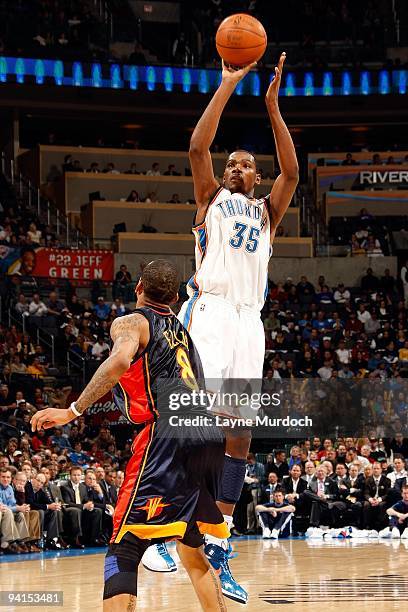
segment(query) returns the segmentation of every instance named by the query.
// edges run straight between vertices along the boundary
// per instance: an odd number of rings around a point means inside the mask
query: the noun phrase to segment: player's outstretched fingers
[[[50,422],[50,415],[48,409],[46,409],[41,411],[35,415],[34,416],[32,422],[32,427],[34,427],[33,431],[38,430],[42,428],[46,429],[52,427],[52,422]]]
[[[284,63],[286,59],[286,52],[282,52],[282,53],[279,59],[278,66],[280,72],[282,73]]]

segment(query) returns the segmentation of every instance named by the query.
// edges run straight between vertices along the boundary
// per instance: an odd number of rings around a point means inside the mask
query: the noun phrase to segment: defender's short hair
[[[145,266],[142,272],[141,279],[146,297],[156,302],[163,304],[170,304],[176,298],[179,288],[180,283],[179,274],[176,266],[170,261],[162,259],[157,259]]]

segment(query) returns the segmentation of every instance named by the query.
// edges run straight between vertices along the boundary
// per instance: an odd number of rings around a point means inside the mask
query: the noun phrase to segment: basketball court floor
[[[328,612],[351,609],[361,612],[372,611],[375,606],[381,611],[408,610],[408,541],[336,540],[323,541],[298,539],[277,541],[249,537],[236,539],[233,543],[236,556],[231,562],[233,571],[250,594],[250,601],[247,607],[227,600],[227,610],[255,612],[324,610]],[[104,555],[99,548],[86,551],[65,551],[61,553],[50,552],[16,557],[0,557],[0,591],[19,591],[28,590],[63,591],[63,605],[53,608],[75,612],[99,612],[102,608],[101,599]],[[147,610],[183,612],[200,611],[183,568],[173,574],[159,574],[150,572],[141,567],[139,577],[138,610]],[[10,612],[22,610],[21,606],[8,605],[0,608]],[[169,550],[174,554],[174,544],[169,544]],[[31,609],[44,609],[40,606]]]

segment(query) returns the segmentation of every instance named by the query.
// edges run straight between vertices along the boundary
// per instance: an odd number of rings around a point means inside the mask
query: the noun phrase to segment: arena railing
[[[36,320],[39,317],[34,317],[19,315],[11,308],[8,309],[8,322],[10,329],[12,325],[15,325],[21,329],[23,333],[30,333],[30,335],[34,334],[36,338],[37,343],[48,348],[51,358],[51,362],[54,367],[55,363],[55,337],[43,329],[41,327]],[[30,325],[26,325],[28,321]]]
[[[30,209],[35,211],[41,222],[52,227],[55,232],[60,247],[85,248],[94,248],[93,240],[84,234],[77,228],[72,226],[68,217],[61,212],[54,203],[49,200],[42,197],[39,187],[33,184],[29,178],[24,177],[21,173],[17,171],[15,160],[8,158],[4,150],[1,154],[1,167],[2,173],[13,187],[17,197],[21,198]]]
[[[82,388],[84,388],[87,382],[86,367],[86,359],[73,351],[69,350],[66,354],[67,370],[67,375],[70,377],[76,374],[80,374],[82,384]]]

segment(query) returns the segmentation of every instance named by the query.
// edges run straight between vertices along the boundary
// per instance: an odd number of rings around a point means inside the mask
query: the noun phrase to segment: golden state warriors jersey
[[[193,226],[196,243],[195,250],[196,272],[189,282],[187,288],[190,297],[202,293],[208,293],[222,297],[233,304],[261,310],[266,299],[268,275],[268,264],[272,250],[270,244],[270,221],[265,198],[257,200],[240,193],[233,193],[221,186],[209,204],[205,219],[201,224]]]

